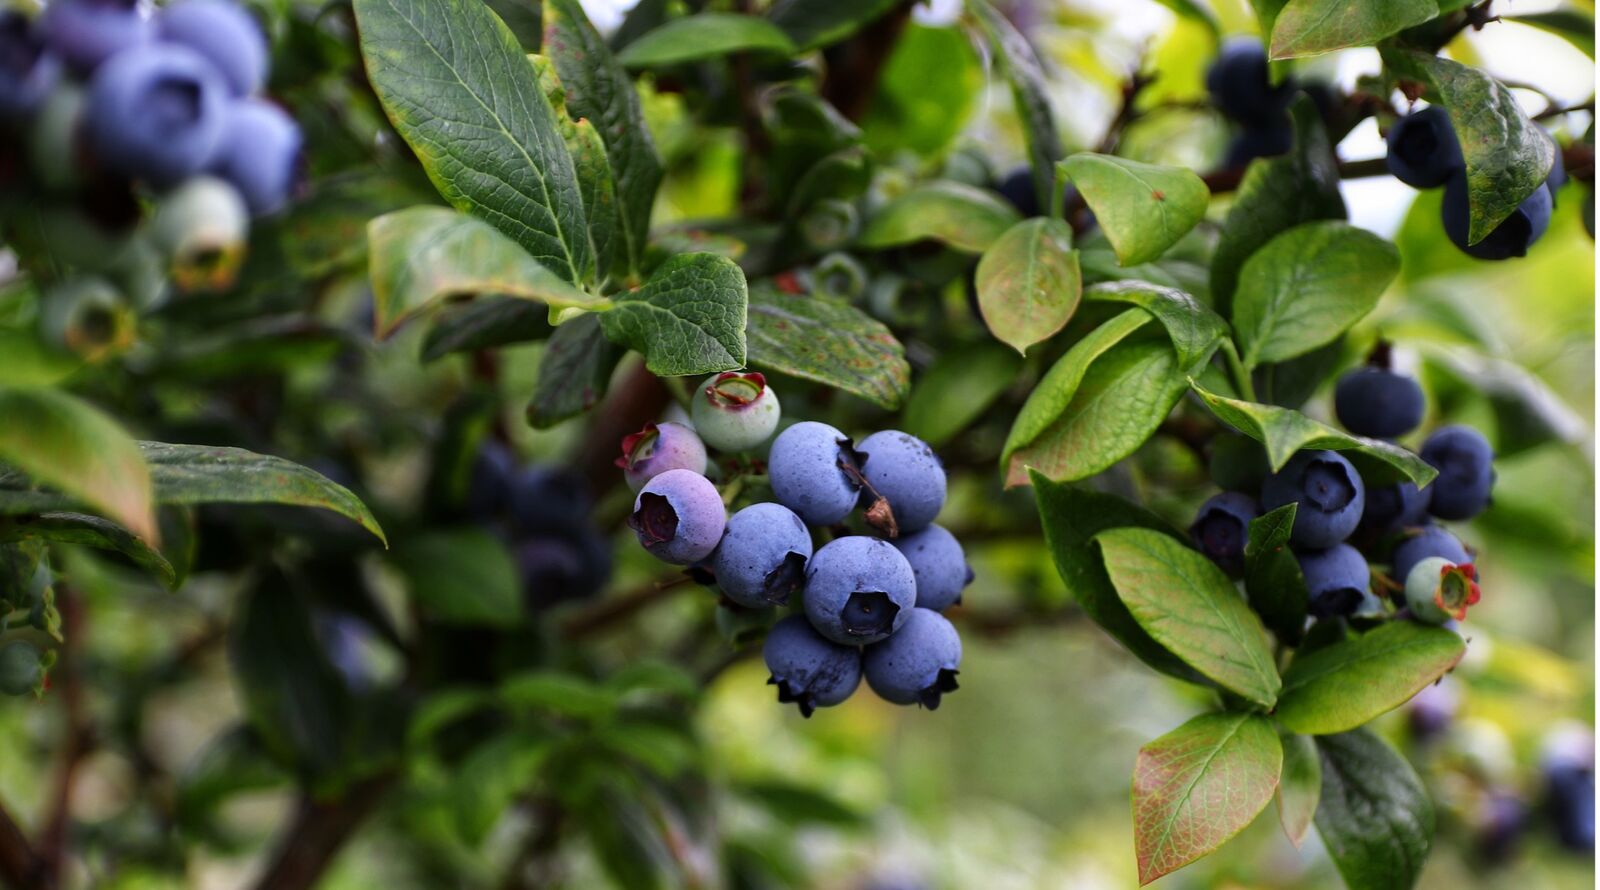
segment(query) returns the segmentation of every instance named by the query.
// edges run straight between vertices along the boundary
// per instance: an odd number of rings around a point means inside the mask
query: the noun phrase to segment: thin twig
[[[45,890],[50,887],[46,880],[43,864],[35,854],[25,834],[4,807],[0,804],[0,878],[6,886],[18,890]]]
[[[397,777],[386,773],[351,787],[338,799],[324,802],[304,797],[294,821],[280,839],[273,860],[256,884],[257,890],[307,890],[315,886],[344,844],[375,809]]]
[[[568,639],[579,639],[601,631],[652,605],[669,598],[677,592],[690,586],[692,579],[686,576],[676,578],[650,582],[625,594],[607,598],[573,613],[562,623],[562,635]]]
[[[58,609],[61,615],[63,644],[58,651],[58,659],[52,671],[53,689],[57,690],[66,715],[65,739],[59,748],[61,759],[51,797],[51,804],[37,844],[40,866],[49,886],[59,885],[66,854],[73,790],[81,762],[95,748],[94,731],[85,711],[82,686],[83,678],[77,651],[84,639],[84,603],[73,587],[59,583],[56,588]]]

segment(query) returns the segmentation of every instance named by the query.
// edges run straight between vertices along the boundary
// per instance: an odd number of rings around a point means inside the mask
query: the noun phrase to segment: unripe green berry
[[[867,272],[861,263],[847,253],[835,252],[822,257],[814,268],[812,274],[815,287],[819,292],[844,299],[853,299],[864,292],[868,283]]]
[[[1443,624],[1451,619],[1460,620],[1464,618],[1468,607],[1479,600],[1480,594],[1475,567],[1469,563],[1456,565],[1441,557],[1434,556],[1421,560],[1413,567],[1405,580],[1405,594],[1408,607],[1418,620],[1432,624]]]
[[[35,646],[23,640],[12,640],[0,646],[0,691],[8,695],[19,696],[27,694],[37,689],[42,679],[43,669],[41,654]]]
[[[836,199],[826,199],[818,202],[803,215],[799,222],[799,228],[806,243],[816,250],[832,250],[843,246],[856,236],[859,225],[859,216],[854,205],[848,202]]]
[[[122,293],[104,279],[93,276],[81,276],[58,283],[44,293],[40,319],[42,334],[48,341],[77,355],[93,363],[132,344],[135,318]]]
[[[691,409],[691,419],[700,438],[715,449],[732,452],[747,450],[767,440],[776,430],[781,414],[778,398],[759,372],[725,372],[706,379],[694,393]]]
[[[232,284],[242,260],[249,229],[249,214],[243,199],[233,187],[223,180],[207,176],[192,177],[162,200],[155,216],[153,231],[156,243],[170,258],[173,280],[182,291],[223,290]]]

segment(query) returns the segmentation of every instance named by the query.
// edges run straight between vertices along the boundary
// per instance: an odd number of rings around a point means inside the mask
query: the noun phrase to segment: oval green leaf
[[[1425,786],[1405,758],[1371,732],[1360,730],[1315,739],[1321,756],[1322,787],[1314,822],[1329,854],[1346,885],[1357,890],[1409,890],[1414,887],[1430,851],[1436,823],[1434,807]]]
[[[1027,348],[1054,335],[1069,322],[1080,300],[1082,285],[1077,255],[1072,246],[1072,229],[1062,220],[1037,216],[1014,225],[986,250],[977,265],[976,282],[980,312],[995,337],[1025,355]]]
[[[410,595],[429,615],[444,623],[512,628],[523,619],[522,589],[516,565],[505,544],[487,531],[469,528],[434,532],[408,539],[395,549],[391,558],[408,580]]]
[[[671,20],[641,36],[626,46],[617,56],[618,61],[630,69],[672,65],[715,58],[737,52],[762,52],[788,56],[796,51],[794,43],[783,30],[766,19],[733,13],[705,12]]]
[[[749,360],[752,365],[823,384],[856,395],[891,411],[899,407],[910,386],[910,367],[905,358],[904,348],[885,325],[846,302],[817,295],[788,295],[769,287],[760,287],[751,296],[749,311]]]
[[[1312,736],[1280,733],[1283,753],[1283,762],[1277,797],[1280,821],[1287,837],[1296,848],[1300,847],[1310,829],[1317,810],[1321,792],[1321,764],[1315,740]]]
[[[1276,60],[1316,55],[1350,47],[1370,46],[1405,29],[1428,21],[1439,15],[1437,0],[1290,0],[1278,13],[1272,33],[1271,57]]]
[[[1129,303],[1144,309],[1152,315],[1166,328],[1178,356],[1179,364],[1184,367],[1193,367],[1207,361],[1229,331],[1227,322],[1188,293],[1179,289],[1137,280],[1122,280],[1095,284],[1085,289],[1084,298],[1092,301]]]
[[[1121,266],[1133,266],[1156,260],[1203,218],[1211,195],[1203,180],[1191,170],[1144,163],[1114,156],[1092,153],[1076,153],[1057,164],[1072,180],[1114,248]]]
[[[902,428],[936,448],[952,438],[981,416],[1016,380],[1023,361],[1014,353],[999,343],[981,341],[944,351],[917,380],[902,415]]]
[[[1221,569],[1202,554],[1174,538],[1147,529],[1123,528],[1101,532],[1095,538],[1101,549],[1107,574],[1130,613],[1151,637],[1211,680],[1264,707],[1271,707],[1277,699],[1281,681],[1268,645],[1266,630]]]
[[[1314,735],[1337,733],[1356,728],[1400,705],[1452,668],[1465,653],[1465,644],[1458,634],[1443,628],[1393,620],[1358,637],[1296,657],[1285,673],[1276,716],[1283,726],[1295,732]]]
[[[1309,603],[1309,593],[1297,560],[1288,543],[1297,509],[1297,503],[1290,503],[1262,515],[1250,522],[1245,550],[1245,586],[1251,606],[1282,641],[1290,645],[1297,645],[1302,637]]]
[[[1278,736],[1269,721],[1255,714],[1203,714],[1141,748],[1135,763],[1132,794],[1135,829],[1135,845],[1141,885],[1147,884],[1212,852],[1249,825],[1270,802],[1279,782],[1283,754]]]
[[[742,368],[746,361],[747,284],[742,270],[731,259],[707,253],[676,254],[660,265],[641,288],[616,296],[611,309],[601,314],[601,326],[607,338],[644,354],[648,370],[659,376],[695,375]]]
[[[923,240],[936,240],[962,251],[977,254],[986,250],[1021,219],[1018,214],[993,193],[953,181],[939,180],[915,188],[889,202],[868,221],[859,239],[860,246],[877,249],[897,246]]]
[[[987,0],[968,0],[966,7],[992,50],[1000,71],[1010,84],[1013,104],[1022,129],[1037,200],[1041,208],[1050,207],[1054,191],[1054,164],[1065,155],[1050,103],[1050,89],[1043,66],[1030,42],[1005,15]]]

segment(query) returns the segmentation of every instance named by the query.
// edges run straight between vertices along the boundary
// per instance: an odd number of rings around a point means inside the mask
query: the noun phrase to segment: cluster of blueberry
[[[1507,219],[1477,244],[1468,245],[1469,209],[1466,174],[1461,147],[1446,110],[1440,106],[1430,106],[1400,118],[1390,127],[1387,137],[1386,167],[1399,181],[1418,189],[1444,188],[1441,221],[1447,237],[1462,251],[1478,259],[1499,260],[1522,256],[1547,230],[1559,190],[1567,177],[1559,148],[1555,154],[1555,162],[1544,184],[1527,197]]]
[[[1453,424],[1432,432],[1421,446],[1420,457],[1438,470],[1438,477],[1424,490],[1409,482],[1369,483],[1345,457],[1335,451],[1304,451],[1295,455],[1278,473],[1266,475],[1257,450],[1228,443],[1213,454],[1213,476],[1229,490],[1205,502],[1190,529],[1195,544],[1223,569],[1236,576],[1242,571],[1249,524],[1261,511],[1298,503],[1290,538],[1307,586],[1312,617],[1385,614],[1381,598],[1373,594],[1369,557],[1390,567],[1378,587],[1398,600],[1399,615],[1427,623],[1453,625],[1480,596],[1471,556],[1455,535],[1432,522],[1470,520],[1489,505],[1494,476],[1492,447],[1477,430]],[[1336,384],[1335,411],[1341,424],[1353,434],[1394,440],[1415,431],[1424,417],[1424,394],[1415,379],[1387,369],[1388,346],[1374,350],[1374,364],[1345,373]]]
[[[537,465],[520,467],[509,449],[495,441],[481,447],[474,458],[466,494],[465,512],[472,520],[483,523],[509,542],[523,587],[525,602],[530,609],[541,610],[561,602],[585,598],[597,593],[609,581],[612,569],[610,549],[606,538],[589,518],[592,505],[582,479],[568,469]]]
[[[1287,109],[1298,88],[1293,79],[1285,78],[1275,85],[1271,81],[1268,58],[1260,41],[1252,37],[1240,36],[1226,41],[1206,74],[1206,85],[1213,104],[1228,118],[1240,125],[1240,130],[1230,142],[1224,163],[1228,167],[1242,166],[1256,158],[1283,154],[1291,150],[1293,133]]]
[[[721,494],[707,476],[707,445],[725,452],[749,451],[765,442],[777,428],[780,412],[776,396],[760,373],[727,372],[708,379],[696,392],[690,416],[695,428],[665,421],[624,439],[620,465],[638,493],[629,522],[644,549],[664,561],[690,567],[697,576],[711,580],[731,604],[753,609],[790,607],[798,593],[801,609],[772,626],[762,650],[780,701],[796,703],[803,714],[846,701],[863,679],[885,701],[936,708],[943,693],[954,691],[961,654],[960,637],[941,611],[958,602],[972,575],[958,540],[934,521],[946,500],[946,474],[927,443],[900,431],[881,431],[856,443],[832,426],[807,420],[788,427],[772,441],[766,462],[774,502],[753,503],[728,517]],[[859,507],[872,534],[839,533],[837,528]],[[821,547],[813,547],[813,527],[834,529],[834,537]]]
[[[276,211],[287,201],[295,180],[303,134],[290,116],[258,95],[268,74],[268,47],[262,29],[244,8],[231,0],[179,0],[149,16],[135,0],[52,0],[35,19],[14,11],[0,12],[0,153],[26,162],[34,183],[62,199],[58,207],[45,207],[44,234],[60,259],[91,274],[59,283],[48,300],[47,334],[78,352],[89,351],[95,331],[124,324],[133,311],[151,307],[165,297],[168,273],[181,288],[224,287],[238,267],[251,218]],[[158,197],[150,228],[142,229],[143,193]]]

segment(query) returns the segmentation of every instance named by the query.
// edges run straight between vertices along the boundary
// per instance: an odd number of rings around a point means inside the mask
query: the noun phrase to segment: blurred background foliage
[[[372,344],[362,228],[371,215],[435,198],[363,82],[348,5],[276,0],[256,4],[274,35],[273,92],[307,128],[311,192],[288,216],[253,233],[249,262],[234,293],[175,304],[127,359],[131,373],[90,375],[77,386],[139,430],[175,441],[237,443],[299,459],[351,484],[380,517],[395,543],[386,557],[339,524],[313,515],[202,515],[197,569],[176,595],[99,553],[62,548],[79,602],[69,609],[85,718],[98,729],[71,790],[76,873],[86,887],[241,887],[258,874],[282,823],[311,809],[272,746],[299,751],[303,785],[347,800],[371,782],[403,775],[334,862],[321,887],[493,887],[518,863],[564,885],[898,888],[1122,888],[1136,883],[1127,779],[1137,746],[1203,708],[1199,694],[1150,673],[1074,611],[1041,544],[1030,493],[1002,491],[992,464],[1017,399],[1048,365],[996,348],[950,287],[916,306],[868,287],[865,304],[901,337],[917,374],[899,423],[936,443],[957,471],[946,515],[978,572],[967,598],[962,689],[936,713],[892,707],[864,694],[806,721],[773,703],[763,670],[710,633],[716,603],[695,588],[660,596],[661,570],[617,526],[628,496],[614,487],[594,508],[617,561],[601,603],[627,604],[623,621],[583,604],[489,646],[462,628],[455,657],[494,656],[546,667],[522,687],[431,696],[407,728],[387,723],[381,695],[415,670],[384,637],[416,627],[419,576],[403,563],[409,545],[434,534],[429,478],[442,434],[467,416],[506,439],[525,463],[605,466],[614,448],[586,417],[537,431],[523,419],[544,342],[420,362],[430,329],[415,324]],[[1404,272],[1375,312],[1344,340],[1342,364],[1354,364],[1379,335],[1400,343],[1399,362],[1424,374],[1434,415],[1489,430],[1501,449],[1495,507],[1463,531],[1486,580],[1467,661],[1446,681],[1458,713],[1440,733],[1420,734],[1414,706],[1377,724],[1412,757],[1441,805],[1441,832],[1422,887],[1592,887],[1593,862],[1559,849],[1539,812],[1541,744],[1564,724],[1594,725],[1594,253],[1581,186],[1566,189],[1548,235],[1521,261],[1490,265],[1462,256],[1439,231],[1437,200],[1386,179],[1345,184],[1353,221],[1397,240]],[[1134,71],[1153,76],[1116,148],[1128,157],[1213,170],[1226,147],[1226,123],[1205,105],[1203,78],[1215,35],[1155,0],[1016,0],[1002,5],[1050,63],[1051,100],[1069,151],[1097,147]],[[886,199],[932,171],[985,183],[1025,157],[1008,90],[945,3],[919,8],[886,63],[860,127],[882,165],[873,186]],[[745,144],[733,115],[696,113],[680,87],[645,76],[645,111],[667,171],[654,222],[702,237],[741,212]],[[61,740],[77,733],[55,691],[0,706],[0,795],[21,821],[36,824],[55,799]],[[1448,51],[1513,83],[1537,83],[1555,106],[1592,99],[1594,63],[1556,36],[1508,21],[1457,37]],[[1314,835],[1297,851],[1267,817],[1211,857],[1159,882],[1174,887],[1339,887]],[[1173,438],[1158,437],[1099,482],[1135,494],[1180,525],[1213,489],[1202,466]],[[779,378],[786,414],[857,426],[891,419],[867,404]],[[1485,822],[1495,794],[1518,797],[1535,815],[1511,855],[1490,855]],[[1377,66],[1377,52],[1356,49],[1301,66],[1343,90]],[[344,683],[254,684],[248,652],[308,671],[344,670]],[[310,620],[343,656],[330,660],[282,646],[274,625]],[[286,716],[280,740],[247,728],[247,712],[345,717],[336,732]],[[375,619],[347,626],[323,621],[352,589],[371,590]],[[1256,21],[1242,0],[1211,0],[1222,33],[1252,32]],[[1382,156],[1370,119],[1340,145],[1347,161]],[[255,607],[260,638],[223,645],[228,624]],[[625,9],[592,0],[590,16],[626,40]],[[580,624],[584,652],[552,655],[549,633]],[[1570,142],[1589,128],[1592,110],[1547,119]],[[1517,448],[1530,423],[1555,427],[1565,440]],[[958,418],[951,408],[1008,393],[1001,407]],[[523,0],[492,2],[514,28],[527,21]],[[279,557],[240,573],[230,560],[275,549]],[[471,719],[486,706],[511,714],[488,731]],[[1318,392],[1306,411],[1329,418],[1328,392]],[[552,811],[584,830],[551,833]],[[1515,0],[1517,14],[1561,5]],[[308,704],[305,689],[346,690]],[[1534,114],[1547,98],[1519,89]],[[616,375],[640,374],[632,356]]]

